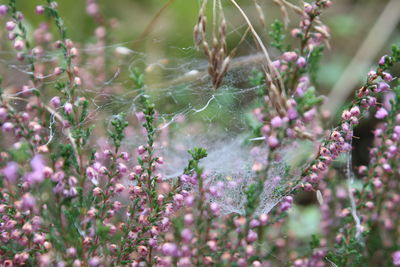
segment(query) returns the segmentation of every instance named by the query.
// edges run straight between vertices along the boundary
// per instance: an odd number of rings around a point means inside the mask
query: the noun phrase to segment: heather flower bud
[[[138,175],[142,174],[143,170],[142,166],[138,165],[134,167],[134,172]]]
[[[45,9],[43,6],[39,5],[37,7],[36,5],[35,12],[39,15],[40,15],[44,13]]]
[[[93,195],[97,197],[101,196],[102,192],[101,188],[97,187],[96,186],[93,190]]]
[[[389,90],[390,88],[390,86],[385,82],[380,82],[377,87],[376,86],[375,92],[385,92]]]
[[[124,191],[125,190],[125,186],[121,184],[120,185],[119,183],[115,185],[115,191],[118,193],[120,193]]]
[[[68,102],[64,104],[64,112],[67,114],[71,114],[73,110],[73,107],[71,103]]]
[[[6,5],[0,5],[0,16],[3,16],[7,14],[8,8]]]
[[[290,62],[296,60],[298,56],[296,52],[286,52],[282,54],[282,59],[288,62]]]
[[[268,144],[271,148],[275,148],[279,146],[279,140],[274,136],[270,136],[267,138],[267,142]]]
[[[67,249],[66,252],[69,257],[75,257],[77,253],[77,250],[73,247],[71,247]]]
[[[14,47],[17,51],[21,51],[24,47],[25,44],[24,43],[22,40],[16,40],[14,43]]]
[[[13,21],[10,21],[6,22],[6,30],[11,31],[15,29],[16,25],[17,24]]]
[[[247,241],[251,243],[257,240],[258,238],[258,237],[257,233],[251,230],[250,230],[247,237]]]
[[[127,171],[127,166],[126,165],[122,163],[118,163],[118,169],[120,173],[126,173]]]
[[[91,267],[96,267],[100,266],[101,262],[100,258],[98,257],[93,257],[89,259],[88,264]]]
[[[358,106],[355,106],[351,108],[350,111],[351,115],[354,116],[359,116],[360,114],[360,110]]]
[[[375,118],[380,119],[384,119],[388,114],[387,110],[384,108],[382,107],[378,109],[375,115]]]
[[[186,228],[181,231],[181,236],[185,243],[190,243],[193,237],[193,234],[191,230],[187,228]]]
[[[177,245],[173,243],[164,243],[161,249],[162,251],[166,256],[177,257],[179,256],[179,250]]]
[[[392,75],[390,73],[384,72],[382,74],[384,80],[388,82],[391,82],[393,79]]]
[[[385,55],[381,57],[379,61],[379,65],[381,65],[381,66],[385,64],[386,59],[387,55]]]
[[[191,225],[194,221],[193,215],[191,214],[186,214],[184,217],[184,221],[185,225]]]
[[[282,127],[283,123],[283,120],[278,116],[274,117],[271,121],[271,126],[274,128],[278,128]]]
[[[299,57],[296,62],[296,65],[301,68],[304,68],[306,66],[306,62],[307,63],[305,58],[303,57]]]

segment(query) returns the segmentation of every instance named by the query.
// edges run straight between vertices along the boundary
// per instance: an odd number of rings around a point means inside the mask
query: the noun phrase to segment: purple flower
[[[71,103],[65,103],[64,108],[65,113],[67,114],[71,114],[73,109],[73,107]]]
[[[305,67],[306,63],[307,63],[305,58],[303,57],[299,57],[296,62],[296,65],[301,68]]]
[[[2,130],[5,132],[11,132],[14,127],[14,125],[10,122],[5,122],[2,127]]]
[[[3,16],[7,14],[8,8],[6,5],[0,5],[0,16]]]
[[[381,108],[378,109],[375,115],[375,118],[380,119],[384,119],[388,114],[387,110],[386,109],[381,107]]]
[[[57,96],[53,97],[50,101],[51,105],[55,108],[58,108],[60,106],[61,102],[60,97]]]
[[[387,56],[388,55],[385,55],[381,57],[379,61],[379,65],[384,65],[385,64],[385,60]]]
[[[40,15],[44,13],[45,9],[43,6],[39,5],[37,6],[36,6],[35,10],[38,15]]]
[[[36,203],[36,199],[29,193],[25,193],[22,197],[22,207],[24,210],[28,210],[33,208],[34,207]]]
[[[44,176],[44,171],[46,166],[42,155],[35,155],[32,159],[30,163],[31,167],[33,171],[29,173],[24,177],[25,181],[26,181],[30,184],[38,183],[43,181],[45,177]]]
[[[179,252],[178,247],[176,244],[172,243],[164,243],[162,247],[162,251],[165,255],[174,257],[178,257],[179,256]]]
[[[97,257],[93,257],[89,259],[88,264],[91,267],[96,267],[100,265],[101,263],[101,262],[100,258]]]
[[[16,27],[16,23],[12,21],[8,21],[7,23],[6,21],[6,29],[9,31],[15,30],[13,29]]]
[[[375,91],[378,92],[385,92],[389,90],[390,88],[390,86],[385,82],[380,82],[377,87]]]
[[[282,54],[282,59],[288,62],[296,60],[298,56],[296,52],[288,51],[290,52],[286,52]]]
[[[278,128],[282,126],[283,124],[283,123],[282,119],[278,116],[274,117],[271,121],[271,126],[274,128]]]
[[[396,251],[392,254],[393,264],[396,266],[400,266],[400,250],[399,250],[397,251]]]
[[[2,170],[2,174],[4,175],[6,180],[10,183],[15,183],[17,178],[18,170],[18,164],[15,162],[8,162],[4,169]]]

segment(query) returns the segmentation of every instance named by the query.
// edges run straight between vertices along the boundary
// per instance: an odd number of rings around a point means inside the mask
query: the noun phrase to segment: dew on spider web
[[[173,179],[180,176],[189,158],[188,150],[194,147],[205,147],[208,152],[208,157],[202,160],[201,164],[207,175],[207,184],[223,184],[224,188],[221,195],[212,197],[208,200],[221,204],[222,214],[233,213],[243,214],[246,201],[245,192],[248,185],[256,182],[257,176],[255,169],[256,164],[266,164],[268,151],[264,143],[251,141],[252,133],[249,126],[254,118],[252,112],[259,88],[250,86],[249,81],[250,72],[259,66],[260,54],[234,58],[231,68],[225,76],[221,87],[215,90],[212,86],[207,71],[207,61],[196,59],[197,53],[193,47],[182,49],[171,48],[180,51],[180,57],[167,59],[163,58],[149,60],[145,54],[124,48],[123,43],[106,47],[79,50],[82,57],[95,56],[99,49],[103,49],[108,56],[115,56],[107,75],[102,82],[85,84],[94,78],[90,72],[83,72],[84,80],[81,93],[91,101],[93,109],[90,118],[98,128],[110,126],[110,122],[114,115],[124,111],[131,120],[135,120],[135,114],[140,111],[140,95],[133,88],[129,76],[135,67],[142,67],[148,77],[144,90],[156,107],[158,135],[157,152],[165,158],[165,163],[160,170],[165,179]],[[264,190],[261,196],[261,203],[257,213],[267,213],[283,198],[283,193],[276,189],[299,177],[299,173],[288,171],[295,161],[293,155],[300,155],[307,159],[310,152],[306,149],[298,150],[298,144],[288,143],[281,148],[282,160],[270,163]],[[144,141],[142,132],[138,131],[127,135],[123,146],[131,152]],[[29,65],[13,64],[5,59],[2,64],[29,76]],[[50,119],[50,142],[55,142],[54,115]],[[57,60],[60,55],[56,53],[49,53],[42,59],[48,63]],[[51,78],[45,80],[46,88],[55,87],[55,82]],[[92,67],[88,63],[81,68],[83,69]],[[299,170],[301,165],[297,164],[295,170]],[[282,177],[279,182],[275,177]]]

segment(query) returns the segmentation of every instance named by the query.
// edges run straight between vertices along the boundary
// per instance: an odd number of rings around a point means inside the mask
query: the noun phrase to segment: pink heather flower
[[[316,114],[316,110],[313,108],[309,110],[305,112],[304,111],[303,117],[304,115],[304,120],[305,122],[309,122],[313,120]]]
[[[380,119],[384,119],[388,114],[387,110],[386,109],[381,107],[381,108],[378,109],[375,115],[375,118]]]
[[[278,116],[274,117],[271,121],[271,125],[273,128],[277,128],[282,127],[283,123],[283,120]]]
[[[211,212],[215,215],[218,215],[220,208],[218,204],[214,202],[210,204],[210,208]]]
[[[120,193],[124,191],[125,190],[125,186],[119,183],[115,185],[115,191],[118,193]]]
[[[282,59],[288,62],[290,62],[296,60],[298,56],[296,52],[288,51],[290,52],[286,52],[282,54]]]
[[[21,51],[24,47],[24,42],[21,40],[16,40],[14,43],[14,47],[17,51]]]
[[[55,108],[58,108],[60,106],[61,102],[60,97],[57,96],[53,97],[50,101],[51,105]]]
[[[378,92],[385,92],[389,90],[390,88],[390,86],[385,82],[380,82],[377,87],[375,91]]]
[[[296,65],[301,68],[305,67],[307,62],[306,63],[306,59],[303,57],[299,57],[296,62]]]
[[[6,5],[0,5],[0,16],[3,16],[7,14],[8,8]]]
[[[134,172],[139,175],[143,172],[143,170],[142,166],[138,165],[134,167]]]
[[[145,114],[142,112],[138,112],[135,114],[139,122],[144,122],[145,118]]]
[[[276,67],[274,68],[279,69],[281,65],[281,64],[280,60],[276,60],[272,62],[273,67]]]
[[[6,23],[6,29],[9,31],[11,31],[15,29],[16,25],[17,24],[13,21],[9,21],[7,22]]]
[[[304,11],[309,14],[313,11],[314,8],[313,7],[311,4],[305,3],[304,6]]]
[[[178,262],[178,266],[185,267],[189,267],[194,265],[192,263],[190,257],[182,257],[184,258],[180,258],[180,260]]]
[[[125,164],[121,163],[118,164],[118,169],[120,173],[126,173],[127,171],[127,166]]]
[[[64,112],[67,114],[71,114],[73,110],[73,107],[71,103],[67,102],[66,104],[65,102],[64,108]]]
[[[158,157],[157,159],[156,157],[156,162],[159,164],[163,164],[164,162],[164,161],[163,157]]]
[[[39,5],[37,6],[36,6],[35,10],[38,15],[40,15],[44,13],[45,9],[43,6]]]
[[[139,146],[137,149],[137,153],[140,155],[142,155],[146,150],[144,146]]]
[[[385,62],[387,55],[385,55],[381,57],[379,61],[379,65],[384,65],[385,63]]]
[[[99,11],[99,6],[95,3],[89,3],[86,8],[86,10],[87,14],[91,16],[95,16]]]
[[[279,146],[279,140],[274,136],[269,136],[267,140],[268,145],[272,148],[277,148],[275,147]]]
[[[186,228],[181,231],[181,236],[185,243],[190,243],[193,237],[193,234],[191,230],[187,228]]]
[[[184,217],[184,224],[187,225],[191,225],[194,221],[193,215],[191,214],[186,214]]]
[[[392,254],[393,264],[396,266],[400,266],[400,250],[399,250],[397,251],[396,251]]]
[[[10,41],[11,41],[15,40],[16,36],[17,35],[13,32],[9,32],[7,36]]]
[[[121,152],[121,158],[126,161],[129,159],[129,154],[126,152]]]
[[[15,162],[8,162],[4,169],[3,168],[2,173],[7,181],[10,183],[15,183],[17,178],[18,170],[18,164]]]
[[[6,108],[2,107],[0,107],[0,120],[4,121],[5,120],[6,120],[8,116],[8,112]]]
[[[360,110],[358,106],[355,106],[351,108],[350,111],[351,115],[354,116],[359,116],[360,114]]]
[[[392,75],[390,73],[384,72],[382,74],[384,80],[388,82],[391,82],[393,79]]]
[[[179,250],[177,245],[173,243],[164,243],[162,247],[162,251],[166,256],[177,257],[179,256]]]
[[[101,262],[100,258],[98,257],[93,257],[89,259],[88,264],[91,267],[96,267],[100,266]]]
[[[258,237],[257,233],[251,230],[250,230],[247,237],[247,241],[251,243],[257,240],[258,238]]]
[[[36,199],[29,193],[25,193],[22,197],[22,206],[23,210],[27,210],[31,209],[35,206],[36,202]]]
[[[394,127],[394,133],[395,133],[399,135],[400,135],[400,126],[398,125]]]
[[[5,132],[9,132],[7,133],[11,132],[14,127],[14,125],[10,122],[6,122],[2,125],[2,130]]]
[[[291,33],[292,37],[296,38],[300,36],[302,32],[299,28],[296,28],[292,29]]]
[[[74,83],[77,87],[78,86],[82,85],[82,81],[81,78],[77,77],[74,78]]]

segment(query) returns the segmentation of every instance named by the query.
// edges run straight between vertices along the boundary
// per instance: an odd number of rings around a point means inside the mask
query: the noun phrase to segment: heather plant
[[[13,57],[10,67],[17,71],[20,80],[15,81],[6,67],[0,89],[0,266],[350,266],[400,266],[399,214],[400,140],[400,87],[393,71],[400,58],[400,48],[394,44],[390,53],[380,58],[376,67],[367,74],[364,85],[355,91],[351,102],[338,112],[338,119],[323,108],[328,100],[318,90],[317,76],[322,54],[329,46],[329,28],[322,22],[321,14],[333,4],[330,0],[318,0],[300,5],[284,0],[274,1],[282,12],[268,27],[261,4],[249,0],[257,15],[258,23],[234,0],[200,1],[198,20],[194,27],[194,47],[205,56],[207,66],[201,71],[194,69],[159,84],[153,72],[157,66],[168,66],[168,61],[146,66],[139,54],[123,46],[117,46],[112,57],[107,53],[108,34],[116,24],[101,13],[100,4],[95,0],[86,0],[86,13],[95,20],[94,45],[72,42],[57,1],[46,0],[33,11],[45,21],[32,31],[21,11],[22,1],[12,0],[0,5],[0,15],[4,24],[2,44]],[[352,160],[354,130],[360,122],[372,117],[378,121],[369,152],[369,163],[354,167]],[[303,195],[313,196],[321,217],[311,235],[294,234],[293,223],[299,200]],[[245,23],[245,30],[236,46],[228,49],[228,17],[224,11],[227,5],[232,6]],[[250,36],[259,52],[235,59],[241,44],[248,40]],[[291,29],[290,14],[299,25]],[[207,18],[212,21],[211,32],[207,24]],[[135,58],[127,62],[126,55]]]

